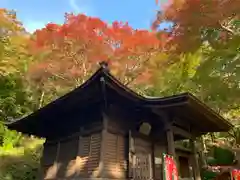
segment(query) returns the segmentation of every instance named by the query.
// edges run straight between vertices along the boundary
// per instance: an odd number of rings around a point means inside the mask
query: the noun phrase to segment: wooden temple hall
[[[217,132],[228,131],[232,126],[231,124],[209,108],[192,95],[187,93],[161,98],[148,98],[137,94],[118,81],[110,72],[106,63],[101,63],[99,68],[84,84],[67,94],[54,101],[30,115],[8,125],[9,128],[27,134],[46,138],[41,163],[41,167],[39,173],[39,180],[68,180],[91,179],[121,179],[146,180],[150,179],[161,180],[163,179],[162,153],[166,153],[172,155],[175,159],[178,168],[179,176],[183,178],[190,177],[196,180],[200,180],[199,156],[195,146],[195,138],[200,136],[209,132]],[[191,148],[181,148],[175,144],[180,140],[189,140]]]

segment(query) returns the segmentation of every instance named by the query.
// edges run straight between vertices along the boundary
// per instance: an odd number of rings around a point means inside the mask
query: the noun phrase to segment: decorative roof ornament
[[[99,66],[104,70],[108,72],[109,72],[109,67],[107,62],[105,61],[101,61],[100,63],[99,61]]]

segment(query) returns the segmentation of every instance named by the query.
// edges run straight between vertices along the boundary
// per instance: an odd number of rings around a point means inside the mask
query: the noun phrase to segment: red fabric
[[[232,176],[232,180],[240,180],[240,170],[234,169],[233,171],[232,169],[231,176]]]
[[[164,156],[165,160],[164,158],[165,165],[164,163],[165,171],[165,180],[178,180],[178,176],[177,167],[174,160],[171,156],[166,155]]]

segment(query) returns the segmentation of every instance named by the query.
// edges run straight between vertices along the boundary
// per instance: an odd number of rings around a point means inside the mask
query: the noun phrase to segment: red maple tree
[[[158,13],[156,21],[153,24],[153,29],[157,28],[159,24],[166,21],[171,22],[173,26],[169,33],[170,38],[169,39],[170,46],[168,47],[176,46],[176,49],[181,52],[185,52],[194,51],[200,47],[202,43],[207,41],[210,43],[216,42],[216,40],[221,40],[225,41],[232,37],[228,35],[233,33],[231,28],[233,20],[239,20],[240,16],[240,1],[238,0],[178,0],[171,0],[164,4],[161,11]]]
[[[66,14],[66,19],[64,24],[60,25],[52,23],[47,24],[45,28],[36,31],[31,42],[31,52],[39,58],[41,56],[41,60],[36,61],[30,68],[30,73],[32,78],[37,81],[41,80],[45,81],[46,79],[53,78],[61,83],[80,84],[95,70],[99,62],[104,60],[109,63],[112,73],[118,77],[123,82],[128,84],[136,79],[142,79],[143,77],[149,77],[149,59],[159,52],[164,46],[164,41],[161,41],[157,38],[155,33],[147,30],[136,30],[130,27],[128,23],[118,22],[114,22],[110,25],[102,21],[98,18],[86,16],[82,14],[77,15],[71,14]]]

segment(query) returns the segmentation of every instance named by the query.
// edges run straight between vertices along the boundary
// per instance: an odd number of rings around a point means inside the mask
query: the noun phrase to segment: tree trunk
[[[206,162],[206,154],[207,150],[205,142],[204,136],[202,136],[200,137],[201,151],[201,163],[202,167],[206,167],[207,163]]]
[[[41,94],[38,105],[38,109],[40,109],[42,107],[44,100],[45,93],[46,92],[42,91]]]

